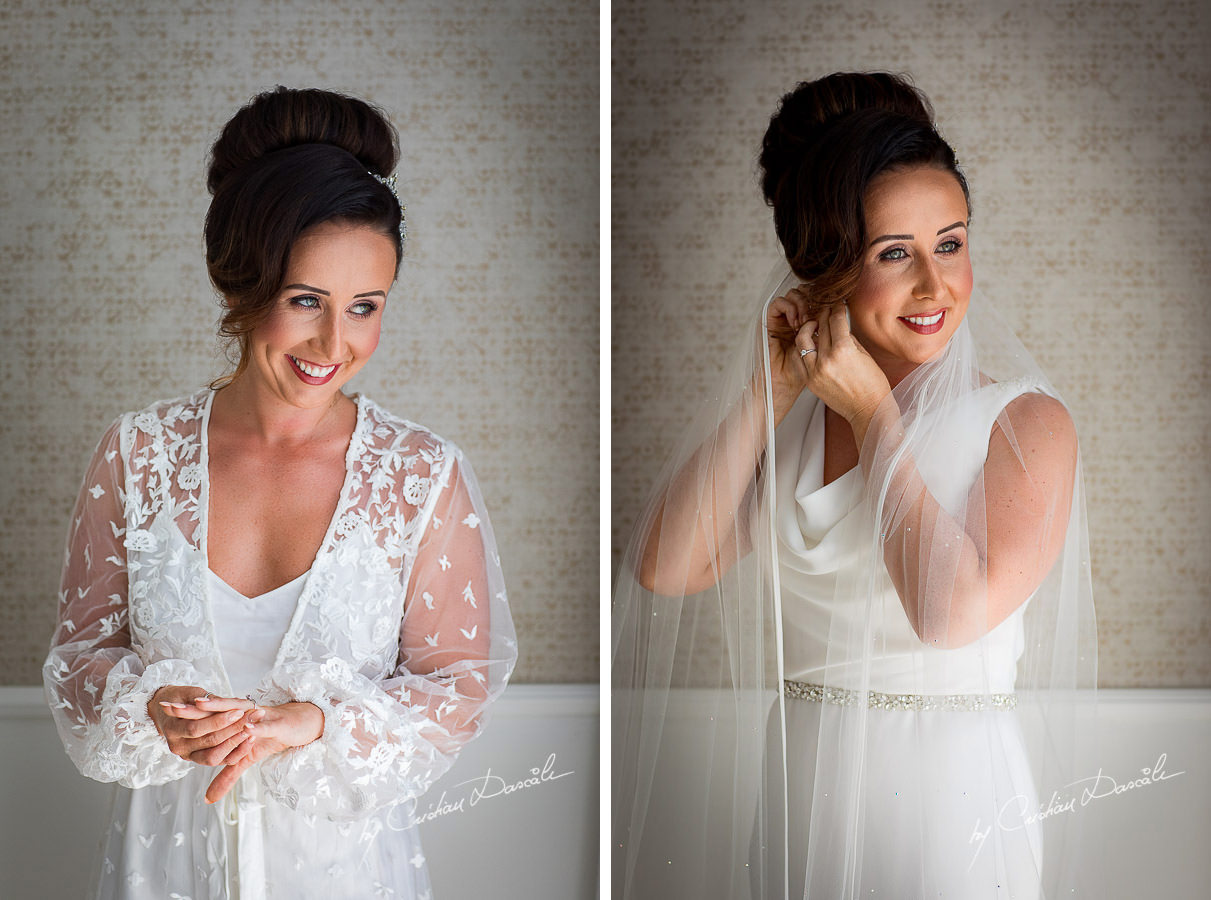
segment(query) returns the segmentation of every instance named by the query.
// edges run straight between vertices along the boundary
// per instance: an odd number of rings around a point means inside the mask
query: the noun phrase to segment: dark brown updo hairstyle
[[[370,175],[391,176],[398,162],[397,133],[381,111],[360,99],[316,89],[295,90],[279,86],[254,98],[227,123],[211,151],[207,182],[212,199],[205,223],[206,260],[210,279],[221,295],[224,312],[219,334],[237,340],[240,352],[234,373],[214,381],[212,388],[231,383],[247,366],[247,337],[270,312],[285,279],[291,247],[308,228],[330,221],[369,226],[393,240],[396,247],[396,276],[402,256],[400,206],[390,190]]]
[[[882,173],[926,165],[952,173],[963,191],[970,216],[970,195],[965,177],[958,167],[954,151],[935,129],[930,101],[904,77],[887,73],[836,73],[812,82],[803,82],[782,98],[764,136],[760,158],[763,194],[774,211],[775,229],[793,273],[811,285],[812,298],[823,305],[839,302],[852,294],[861,273],[866,242],[863,200],[871,181]]]

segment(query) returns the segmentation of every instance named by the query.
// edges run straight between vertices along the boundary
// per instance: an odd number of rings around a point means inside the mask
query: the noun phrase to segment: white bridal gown
[[[357,421],[346,456],[346,477],[326,535],[308,573],[258,598],[243,598],[209,570],[206,554],[208,462],[206,435],[213,393],[207,390],[119,417],[95,450],[71,521],[55,636],[43,671],[46,692],[67,752],[83,775],[118,784],[110,828],[103,837],[95,897],[137,900],[259,900],[263,898],[430,898],[431,891],[412,813],[416,802],[484,726],[488,707],[503,690],[516,660],[515,637],[492,531],[471,468],[456,446],[356,395]],[[207,806],[203,793],[218,771],[173,756],[146,713],[156,688],[186,683],[223,696],[251,694],[263,704],[310,700],[325,713],[324,734],[311,744],[272,756],[247,771],[224,801]]]
[[[862,852],[858,897],[894,900],[929,898],[1033,900],[1037,897],[1042,848],[1039,826],[1001,828],[992,824],[1006,802],[1038,808],[1017,715],[1009,710],[871,708],[867,720]],[[866,514],[859,505],[863,476],[859,466],[823,486],[825,405],[806,392],[776,430],[777,539],[782,608],[785,678],[796,683],[856,687],[858,659],[842,659],[828,648],[830,629],[861,629],[865,608],[833,608],[836,580],[860,555],[837,540],[848,518]],[[890,695],[1012,695],[1017,661],[1023,650],[1023,605],[979,641],[957,650],[926,647],[913,631],[886,569],[882,569],[882,593],[875,601],[875,644],[880,648],[871,664],[869,691]],[[785,701],[790,896],[826,900],[842,896],[842,859],[829,847],[842,841],[835,826],[846,818],[824,798],[811,808],[820,754],[844,753],[839,726],[843,705],[790,695]],[[945,452],[920,455],[915,461],[931,492],[948,509],[967,493],[985,460],[992,426],[999,411],[1022,392],[1038,389],[1022,380],[989,385],[968,395],[983,428],[965,433],[930,435]],[[809,838],[817,843],[809,883],[807,876]],[[777,745],[773,729],[766,745]]]

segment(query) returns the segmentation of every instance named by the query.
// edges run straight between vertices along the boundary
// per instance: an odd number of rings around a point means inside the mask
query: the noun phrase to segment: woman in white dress
[[[382,113],[360,100],[327,92],[278,89],[256,97],[229,122],[213,148],[208,183],[213,198],[206,224],[207,264],[224,303],[223,333],[235,339],[240,355],[234,372],[204,390],[121,416],[107,430],[94,453],[71,521],[55,636],[44,669],[45,688],[68,754],[85,776],[121,784],[102,846],[95,896],[109,898],[430,897],[425,861],[411,814],[416,801],[484,726],[487,708],[503,690],[516,660],[516,644],[493,534],[471,467],[456,445],[342,388],[374,352],[405,247],[404,211],[395,192],[396,135]]]
[[[1045,835],[1040,794],[1068,789],[1081,764],[1076,724],[1094,680],[1096,650],[1077,439],[1071,416],[1024,351],[973,292],[968,187],[952,150],[937,132],[927,100],[901,77],[878,74],[840,74],[800,85],[784,98],[766,133],[761,156],[763,186],[787,260],[762,296],[759,323],[702,419],[667,469],[627,551],[614,609],[615,878],[623,897],[1024,898],[1067,896],[1083,882],[1073,869],[1075,817],[1061,815]]]

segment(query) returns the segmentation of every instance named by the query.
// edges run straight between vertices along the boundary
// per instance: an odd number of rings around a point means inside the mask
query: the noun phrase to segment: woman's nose
[[[323,362],[330,363],[337,361],[341,351],[342,331],[342,323],[339,314],[327,312],[321,324],[318,343],[325,355]]]
[[[927,259],[918,264],[915,273],[915,280],[913,292],[915,298],[925,300],[937,299],[943,289],[942,279],[936,265],[933,260]]]

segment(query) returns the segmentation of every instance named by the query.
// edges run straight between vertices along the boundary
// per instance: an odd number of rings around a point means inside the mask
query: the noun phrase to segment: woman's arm
[[[715,584],[748,549],[741,511],[750,504],[767,441],[764,387],[756,377],[712,435],[676,473],[657,508],[642,546],[638,582],[647,590],[666,595],[695,593]]]
[[[1058,557],[1067,532],[1077,460],[1077,440],[1071,417],[1058,399],[1030,392],[1010,402],[1005,411],[1012,433],[1012,443],[999,423],[993,428],[985,464],[968,497],[963,523],[954,519],[932,496],[911,456],[903,455],[887,477],[888,489],[883,518],[883,556],[909,621],[923,643],[943,649],[968,645],[1001,623],[1034,593]],[[894,456],[901,427],[894,401],[883,404],[874,415],[860,415],[852,422],[859,447],[872,427],[877,435],[880,458]],[[860,462],[869,478],[872,456],[867,452]]]
[[[66,752],[83,775],[104,782],[117,781],[130,788],[163,783],[183,777],[194,764],[174,754],[149,715],[148,705],[156,691],[167,685],[198,685],[204,682],[191,664],[182,660],[162,660],[146,666],[131,648],[127,601],[128,597],[124,472],[120,419],[108,429],[95,450],[72,514],[60,590],[57,625],[43,670],[45,692]]]
[[[653,517],[641,549],[638,581],[646,590],[668,595],[698,592],[714,584],[749,550],[745,512],[754,500],[757,479],[764,461],[768,435],[765,374],[759,369],[729,413],[710,436],[674,476]],[[795,289],[769,303],[765,324],[770,361],[769,385],[774,429],[785,418],[806,385],[806,372],[796,344],[796,336],[808,320],[812,307],[805,292]]]
[[[1066,409],[1056,399],[1033,393],[1018,397],[1005,408],[1013,439],[994,426],[983,471],[969,494],[963,521],[956,520],[934,499],[910,454],[900,455],[901,415],[885,379],[879,385],[879,368],[852,335],[843,308],[820,316],[817,352],[809,365],[809,387],[851,424],[866,480],[878,477],[886,487],[880,524],[884,562],[912,626],[923,643],[940,648],[955,648],[971,643],[1003,621],[1035,592],[1061,551],[1066,534],[1076,469],[1077,449],[1075,430]],[[881,467],[890,464],[895,467],[885,474]]]

